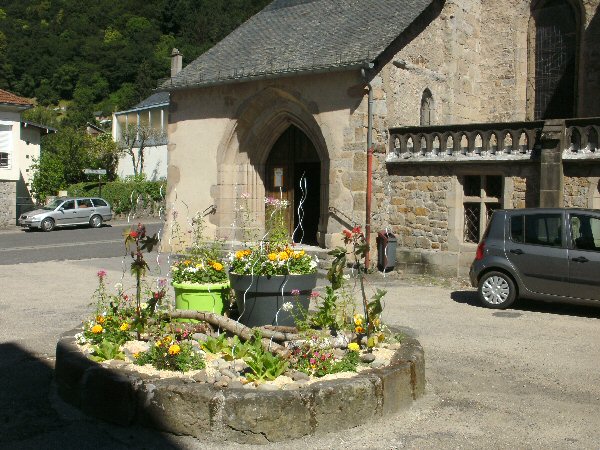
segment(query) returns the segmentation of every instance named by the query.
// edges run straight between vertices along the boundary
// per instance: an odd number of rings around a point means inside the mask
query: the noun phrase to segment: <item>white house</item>
[[[143,172],[149,180],[167,179],[167,133],[169,98],[169,92],[159,92],[153,94],[129,110],[121,111],[113,113],[112,130],[113,139],[121,145],[128,147],[126,140],[131,140],[133,153],[139,170],[139,156],[141,146],[143,154]],[[124,154],[119,161],[117,172],[120,178],[134,175],[134,163],[130,154]]]
[[[20,212],[32,206],[31,185],[33,174],[31,169],[34,159],[40,159],[40,142],[42,136],[55,131],[55,129],[21,120],[21,113],[34,105],[30,100],[0,89],[0,228],[15,224]]]

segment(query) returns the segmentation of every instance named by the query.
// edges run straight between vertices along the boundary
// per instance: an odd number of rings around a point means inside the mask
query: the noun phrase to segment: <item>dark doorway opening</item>
[[[265,190],[267,196],[287,200],[290,204],[288,211],[287,221],[289,232],[295,242],[313,245],[317,245],[317,235],[320,216],[320,185],[321,163],[315,148],[309,138],[298,128],[292,125],[283,133],[273,146],[266,163]]]

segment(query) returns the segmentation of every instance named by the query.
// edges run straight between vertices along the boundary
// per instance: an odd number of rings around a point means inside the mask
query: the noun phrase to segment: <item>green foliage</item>
[[[317,311],[311,316],[310,321],[313,326],[325,329],[332,327],[338,330],[339,326],[337,316],[337,293],[331,286],[327,286],[325,296],[321,296],[323,301],[319,304]]]
[[[120,360],[124,360],[124,353],[120,351],[120,344],[115,343],[107,340],[103,340],[100,344],[92,347],[93,351],[89,358],[97,362],[101,362],[107,360],[113,359]]]
[[[358,352],[352,351],[347,352],[341,359],[337,359],[334,355],[333,351],[329,346],[324,346],[322,342],[317,339],[312,339],[294,348],[292,352],[293,363],[292,366],[295,369],[315,377],[321,377],[330,374],[351,371],[356,371],[359,361],[359,356]]]
[[[203,350],[214,354],[218,354],[226,350],[229,346],[226,337],[227,336],[223,333],[216,338],[208,336],[205,342],[201,342],[200,345]]]
[[[164,201],[165,185],[164,181],[115,181],[102,184],[102,197],[106,199],[110,204],[115,214],[125,214],[136,208],[136,203],[140,203],[142,207],[147,208],[149,207],[158,209]],[[86,182],[67,186],[68,194],[74,196],[99,196],[99,188],[97,182]]]
[[[120,109],[127,109],[147,96],[158,80],[169,76],[169,53],[173,47],[180,48],[188,63],[215,44],[252,15],[268,4],[270,0],[130,0],[123,1],[101,0],[86,2],[74,0],[5,0],[0,11],[0,88],[5,88],[24,96],[36,96],[41,104],[53,104],[60,98],[74,101],[68,114],[69,124],[81,124],[101,104],[108,109],[104,112],[113,112],[104,102],[110,94],[116,92],[125,83],[135,83],[135,96],[121,96],[126,102],[111,102]],[[101,73],[106,82],[98,84],[93,80]],[[84,83],[89,89],[82,89]]]
[[[244,360],[252,372],[246,374],[246,378],[250,381],[256,382],[271,381],[275,379],[286,371],[289,363],[281,358],[267,351],[262,347],[261,340],[261,335],[259,331],[256,331],[254,336],[250,343],[247,354]]]
[[[138,355],[135,361],[135,365],[141,365],[150,364],[157,369],[184,372],[202,369],[205,367],[205,362],[199,348],[195,347],[190,341],[173,341],[169,335],[164,338],[157,340],[149,350]]]

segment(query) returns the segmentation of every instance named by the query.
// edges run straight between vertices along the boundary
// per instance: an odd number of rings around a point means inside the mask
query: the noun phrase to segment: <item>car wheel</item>
[[[100,228],[102,225],[103,221],[102,217],[98,215],[95,215],[90,218],[90,226],[94,228]]]
[[[40,226],[43,231],[48,232],[52,231],[55,227],[55,223],[54,220],[50,218],[46,218],[41,222]]]
[[[511,277],[501,272],[492,271],[485,274],[479,281],[478,290],[479,298],[482,304],[487,307],[497,309],[504,309],[513,304],[516,299],[516,289],[515,284]]]

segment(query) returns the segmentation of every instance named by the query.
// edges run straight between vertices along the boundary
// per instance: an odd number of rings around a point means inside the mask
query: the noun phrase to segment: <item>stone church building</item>
[[[571,206],[600,208],[600,150],[597,143],[600,130],[600,0],[275,0],[210,50],[175,74],[161,88],[170,91],[167,206],[182,202],[192,211],[201,211],[214,204],[217,212],[208,218],[217,236],[228,240],[240,238],[240,197],[248,197],[252,227],[264,228],[264,196],[284,197],[291,202],[290,231],[298,228],[298,210],[301,205],[303,242],[329,248],[341,243],[340,230],[357,224],[370,227],[373,248],[377,231],[388,230],[396,235],[398,265],[408,271],[455,275],[465,272],[493,209],[539,206]]]

